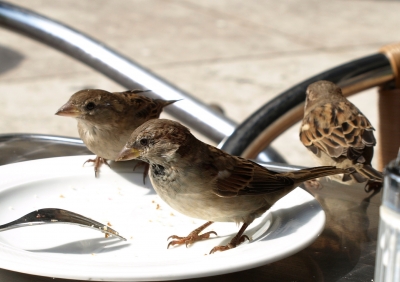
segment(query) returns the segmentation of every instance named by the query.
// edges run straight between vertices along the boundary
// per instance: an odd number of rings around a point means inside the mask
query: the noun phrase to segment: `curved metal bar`
[[[84,147],[86,147],[85,146],[82,140],[78,138],[62,136],[52,135],[41,134],[25,133],[13,133],[9,134],[0,134],[0,142],[5,142],[13,140],[40,141],[49,141],[53,143],[59,143],[73,145],[80,145]]]
[[[80,139],[68,137],[38,134],[0,134],[0,165],[3,165],[18,162],[37,159],[63,156],[86,155],[92,155],[93,153],[89,151]]]
[[[168,100],[183,100],[168,107],[165,111],[179,120],[218,143],[233,132],[236,126],[232,120],[213,110],[197,99],[154,74],[148,70],[103,44],[80,32],[60,23],[26,9],[0,1],[0,25],[48,45],[84,63],[129,89],[142,88],[152,90],[146,94],[153,98],[160,98]],[[283,161],[282,157],[271,148],[269,148],[259,156],[263,161]]]
[[[393,80],[394,76],[393,71],[386,56],[382,54],[377,54],[355,60],[324,72],[302,82],[284,92],[267,103],[254,113],[245,121],[226,139],[222,149],[234,155],[242,155],[246,157],[250,157],[254,155],[256,151],[266,147],[275,137],[296,122],[301,119],[303,109],[298,107],[305,101],[305,91],[309,84],[319,80],[329,80],[341,86],[345,94],[349,95],[386,82]],[[280,124],[278,129],[270,130],[276,122],[286,115],[290,115],[290,120],[286,118],[286,122]],[[253,150],[248,150],[256,143]],[[269,142],[263,143],[266,139]],[[272,135],[269,137],[264,134]]]

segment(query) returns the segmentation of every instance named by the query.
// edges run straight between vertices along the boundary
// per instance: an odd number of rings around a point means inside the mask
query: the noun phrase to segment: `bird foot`
[[[139,162],[134,166],[133,170],[134,172],[136,168],[142,166],[144,166],[143,179],[143,184],[145,184],[145,180],[148,175],[149,169],[149,164],[145,162],[139,161],[141,162]]]
[[[95,177],[98,177],[100,169],[99,171],[99,169],[102,164],[105,164],[110,167],[110,166],[107,161],[107,159],[98,156],[97,155],[95,159],[88,159],[88,160],[84,162],[83,166],[87,163],[93,162],[94,164]]]
[[[167,250],[170,246],[186,244],[186,248],[187,247],[197,241],[200,241],[209,238],[211,234],[218,236],[216,232],[214,231],[207,232],[203,234],[199,235],[196,231],[191,232],[188,236],[184,237],[180,237],[175,235],[170,236],[167,240],[173,239],[177,239],[170,242],[169,243],[167,247]]]
[[[369,180],[365,186],[364,189],[366,193],[368,193],[372,191],[376,194],[376,193],[380,192],[381,189],[383,185],[383,183],[378,181]]]
[[[234,248],[242,243],[247,239],[249,241],[250,241],[249,237],[246,235],[242,235],[239,239],[235,236],[231,241],[231,242],[224,246],[217,246],[212,249],[209,254],[213,254],[214,252],[221,251],[225,251]]]

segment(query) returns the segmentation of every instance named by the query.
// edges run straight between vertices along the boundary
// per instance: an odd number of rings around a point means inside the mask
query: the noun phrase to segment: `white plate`
[[[253,240],[228,251],[207,255],[215,245],[226,244],[239,229],[234,223],[215,223],[206,230],[215,230],[219,236],[211,239],[196,243],[189,247],[180,246],[167,249],[167,238],[172,235],[184,236],[205,222],[181,215],[170,208],[156,195],[150,184],[142,185],[142,171],[132,172],[132,164],[124,163],[112,163],[112,170],[105,166],[101,167],[100,178],[95,178],[92,165],[82,166],[83,162],[93,156],[75,156],[31,161],[2,166],[0,168],[0,225],[12,221],[36,209],[45,208],[62,208],[87,216],[104,224],[111,223],[112,227],[129,240],[124,242],[112,237],[106,239],[102,233],[86,228],[71,225],[57,224],[19,228],[0,233],[0,268],[26,273],[52,277],[88,280],[168,280],[210,276],[248,269],[276,261],[295,253],[312,243],[322,231],[325,221],[325,214],[318,203],[310,194],[298,188],[276,203],[271,209],[249,227],[246,233]]]

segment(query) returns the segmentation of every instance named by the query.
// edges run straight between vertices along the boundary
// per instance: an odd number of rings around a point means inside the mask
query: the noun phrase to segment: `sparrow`
[[[104,163],[108,165],[107,160],[115,160],[134,129],[148,120],[158,118],[164,107],[177,101],[174,100],[168,101],[158,99],[153,99],[137,94],[149,91],[147,90],[131,90],[111,93],[107,91],[98,89],[88,89],[79,91],[71,96],[67,103],[62,106],[56,113],[56,115],[76,118],[79,135],[89,150],[96,155],[96,159],[90,159],[85,162],[93,162],[96,178],[98,175],[100,166]],[[144,180],[146,176],[146,171],[145,169]]]
[[[136,129],[131,135],[116,161],[136,159],[144,161],[150,164],[149,174],[151,182],[155,190],[164,201],[177,211],[187,216],[208,221],[187,236],[181,237],[174,235],[170,237],[173,241],[169,242],[168,247],[183,244],[188,245],[200,240],[207,239],[212,234],[217,235],[214,231],[200,234],[203,230],[214,222],[230,222],[243,223],[239,231],[226,246],[216,246],[209,252],[223,251],[234,248],[248,238],[244,233],[246,229],[254,220],[265,212],[278,200],[287,194],[304,181],[318,177],[347,172],[346,170],[329,167],[318,167],[283,173],[271,171],[256,163],[243,158],[231,155],[199,140],[190,133],[189,129],[177,122],[165,119],[149,120]]]
[[[383,177],[382,173],[374,169],[371,164],[376,141],[373,133],[374,129],[369,121],[361,111],[353,104],[344,97],[340,88],[332,82],[326,81],[319,81],[309,85],[306,92],[304,115],[300,129],[300,139],[303,144],[317,160],[321,165],[334,166],[341,168],[354,168],[353,172],[345,174],[341,177],[342,181],[348,184],[366,182],[366,192],[371,188],[378,188],[382,186]]]

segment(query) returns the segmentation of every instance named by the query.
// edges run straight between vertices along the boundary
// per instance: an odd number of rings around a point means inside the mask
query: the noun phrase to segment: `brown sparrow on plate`
[[[171,236],[172,240],[168,246],[194,243],[196,241],[208,238],[212,234],[217,234],[212,231],[199,235],[203,230],[214,222],[234,222],[243,224],[236,236],[225,246],[216,246],[211,252],[228,250],[235,247],[245,240],[250,238],[243,234],[246,229],[254,220],[265,212],[278,200],[287,194],[304,181],[315,178],[340,173],[348,172],[334,167],[318,167],[283,173],[271,171],[249,160],[231,155],[222,151],[195,138],[186,127],[177,122],[164,119],[155,119],[146,122],[134,131],[116,161],[136,159],[150,163],[149,175],[154,188],[160,197],[173,208],[181,213],[191,217],[209,221],[185,237]]]

